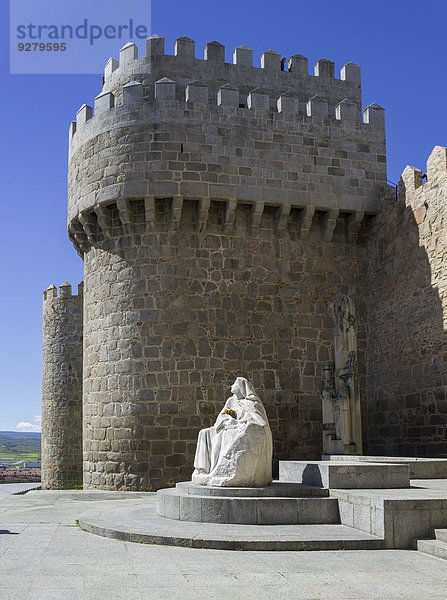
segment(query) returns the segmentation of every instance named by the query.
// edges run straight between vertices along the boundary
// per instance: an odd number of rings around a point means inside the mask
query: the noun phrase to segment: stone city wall
[[[368,312],[368,450],[370,454],[388,454],[402,456],[442,456],[447,454],[447,443],[445,435],[447,420],[447,311],[446,296],[447,210],[445,204],[447,189],[447,149],[437,146],[428,159],[426,175],[412,167],[405,167],[399,186],[399,202],[390,194],[371,231]]]

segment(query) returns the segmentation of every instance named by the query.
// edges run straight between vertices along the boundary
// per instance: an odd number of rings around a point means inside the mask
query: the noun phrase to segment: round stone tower
[[[384,109],[374,104],[361,112],[360,68],[350,62],[342,68],[340,80],[334,77],[334,63],[324,59],[317,63],[314,75],[307,75],[307,59],[298,54],[290,59],[289,72],[281,72],[281,55],[271,50],[263,54],[260,68],[253,67],[252,51],[242,46],[235,50],[233,64],[225,63],[225,47],[214,41],[206,46],[204,60],[195,59],[194,42],[188,38],[177,39],[174,56],[164,54],[164,38],[153,36],[147,40],[146,56],[139,59],[136,45],[128,44],[106,65],[103,90],[92,107],[83,105],[70,129],[68,231],[73,244],[84,260],[84,387],[83,392],[84,486],[108,489],[151,490],[190,476],[198,430],[213,423],[237,375],[249,377],[265,403],[275,439],[275,458],[318,458],[321,451],[321,414],[319,362],[328,360],[333,330],[328,307],[339,290],[355,299],[361,323],[367,259],[361,231],[368,227],[368,216],[378,213],[381,188],[386,183]],[[359,355],[365,350],[365,333],[359,324]]]
[[[68,489],[82,484],[82,339],[83,317],[83,283],[78,286],[78,295],[72,295],[71,286],[66,281],[60,285],[59,297],[56,288],[53,284],[43,294],[43,341],[42,364],[42,489]]]

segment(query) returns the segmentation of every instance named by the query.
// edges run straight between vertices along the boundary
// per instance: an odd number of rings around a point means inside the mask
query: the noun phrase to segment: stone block
[[[111,76],[114,71],[119,67],[119,63],[116,59],[111,57],[106,64],[104,72],[104,76],[105,80],[108,80]]]
[[[192,81],[187,85],[186,90],[186,101],[189,102],[204,103],[204,104],[208,102],[208,86],[203,83],[199,81]]]
[[[92,118],[93,114],[93,108],[85,104],[78,110],[76,117],[77,126],[82,125]]]
[[[151,36],[146,40],[146,55],[147,57],[164,55],[165,51],[165,38],[159,35],[155,34]]]
[[[351,463],[343,462],[337,463],[330,461],[280,461],[279,465],[280,471],[280,480],[300,482],[306,485],[311,485],[334,489],[383,488],[402,488],[409,487],[409,469],[407,465],[378,464],[361,463],[355,462]]]
[[[124,198],[144,198],[147,192],[147,184],[144,180],[140,182],[127,182],[122,185],[122,193]]]
[[[236,65],[253,67],[253,50],[243,45],[240,46],[236,47],[233,53],[233,63]]]
[[[290,57],[288,63],[288,71],[298,74],[303,74],[308,75],[308,59],[300,54],[295,54]]]
[[[411,479],[426,479],[447,478],[447,458],[425,458],[386,456],[374,456],[352,455],[350,456],[323,456],[323,461],[342,462],[359,462],[397,464],[401,464],[408,465]]]
[[[202,499],[201,510],[201,521],[207,523],[221,523],[225,524],[229,522],[229,503],[227,499],[219,498],[214,498],[211,502],[206,501],[206,499]]]
[[[138,103],[142,101],[143,95],[143,86],[141,82],[135,81],[131,81],[123,87],[123,104]]]
[[[328,117],[328,102],[320,96],[316,94],[308,100],[306,104],[306,108],[307,116]]]
[[[417,550],[426,554],[442,559],[447,559],[447,543],[438,539],[433,540],[431,539],[419,539],[416,544]]]
[[[382,126],[386,125],[385,124],[385,109],[379,105],[375,103],[370,105],[363,111],[364,123]]]
[[[250,92],[247,99],[247,105],[249,109],[256,110],[269,110],[269,95],[260,88],[256,88]]]
[[[96,199],[97,203],[107,203],[110,201],[118,199],[120,195],[121,189],[120,183],[114,185],[110,185],[106,187],[102,188],[97,192]]]
[[[94,105],[94,110],[95,114],[97,114],[114,107],[114,99],[115,99],[113,94],[109,92],[104,93],[100,94],[95,98]]]
[[[317,62],[314,67],[314,75],[321,78],[329,81],[334,79],[334,68],[335,66],[333,62],[327,59],[323,58],[318,61]]]
[[[230,498],[228,505],[228,523],[243,524],[248,524],[255,525],[257,522],[257,515],[256,504],[252,499],[244,498]]]
[[[281,54],[271,49],[269,49],[262,54],[261,59],[261,68],[264,69],[274,71],[281,71]]]
[[[204,59],[208,61],[213,61],[219,63],[224,63],[225,59],[225,46],[216,41],[212,41],[207,44],[204,51]]]
[[[61,297],[66,296],[71,296],[72,294],[72,287],[68,282],[64,281],[60,286],[60,295]]]
[[[288,92],[282,93],[277,102],[277,106],[278,112],[283,113],[290,114],[294,114],[298,113],[299,104],[298,100],[292,93]]]
[[[444,185],[446,177],[447,163],[447,147],[435,146],[427,160],[427,175],[428,181],[432,186],[435,184]]]
[[[185,36],[184,36],[177,39],[175,43],[175,55],[180,58],[187,59],[191,59],[195,58],[195,41]]]
[[[282,500],[279,511],[277,502],[270,498],[266,498],[264,499],[259,499],[256,503],[257,517],[256,522],[260,525],[278,525],[297,524],[297,499],[293,498]]]
[[[353,62],[348,62],[341,68],[340,75],[340,80],[347,81],[355,83],[361,83],[361,68]]]
[[[239,107],[239,90],[230,84],[228,83],[220,87],[217,94],[217,105],[232,106]]]
[[[372,533],[372,525],[371,521],[372,513],[371,505],[353,504],[353,527],[360,530],[365,532]]]
[[[119,62],[120,66],[128,63],[138,58],[138,47],[133,43],[130,42],[121,48],[120,53]]]
[[[176,85],[174,81],[165,77],[155,82],[155,96],[156,100],[175,100],[176,89]]]
[[[180,520],[184,521],[201,522],[201,498],[197,496],[180,495]]]
[[[338,498],[338,505],[340,520],[342,524],[350,527],[354,527],[354,504],[343,500],[342,498]]]
[[[335,116],[337,120],[354,121],[359,120],[359,109],[355,103],[345,98],[335,106]]]
[[[157,495],[157,511],[160,515],[170,519],[179,520],[180,518],[180,496],[170,493],[173,490],[164,490],[165,493],[161,493]]]
[[[297,522],[300,524],[330,524],[339,523],[338,501],[334,498],[322,498],[318,499],[308,498],[301,498],[297,500]]]
[[[75,133],[76,131],[77,124],[76,121],[72,121],[69,128],[69,141],[71,141],[71,139]]]

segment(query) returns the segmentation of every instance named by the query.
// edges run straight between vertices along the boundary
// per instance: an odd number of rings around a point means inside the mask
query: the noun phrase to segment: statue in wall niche
[[[231,387],[232,395],[227,400],[214,425],[199,432],[194,464],[195,469],[192,475],[192,483],[205,486],[232,487],[264,487],[272,482],[272,436],[266,413],[262,403],[248,380],[239,376]]]
[[[338,293],[331,307],[334,323],[334,363],[327,362],[322,365],[322,386],[321,391],[323,414],[323,454],[362,454],[361,416],[357,361],[357,322],[355,308],[353,300],[347,296]]]

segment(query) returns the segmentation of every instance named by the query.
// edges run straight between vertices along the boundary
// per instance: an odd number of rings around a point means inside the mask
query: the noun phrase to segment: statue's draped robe
[[[198,441],[194,464],[195,468],[192,478],[193,483],[212,486],[249,487],[261,487],[270,484],[272,480],[272,436],[265,410],[260,400],[254,393],[249,383],[240,383],[247,395],[243,398],[238,398],[236,394],[230,397],[218,416],[214,426],[200,431]],[[225,413],[225,410],[233,410],[238,415],[234,418]]]

